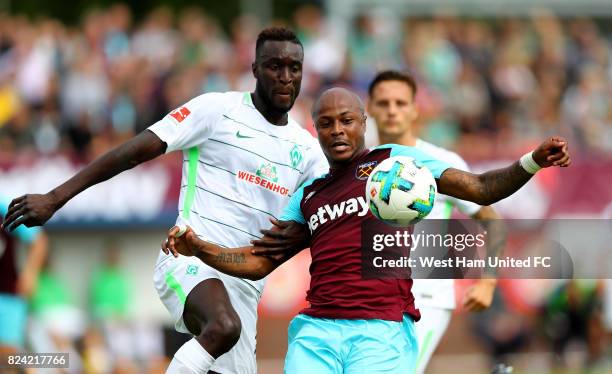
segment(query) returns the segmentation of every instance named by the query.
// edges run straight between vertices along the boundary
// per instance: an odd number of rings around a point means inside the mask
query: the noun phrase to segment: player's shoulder
[[[423,140],[422,139],[418,139],[416,144],[416,148],[421,150],[426,153],[440,160],[445,162],[453,167],[458,169],[465,170],[468,168],[466,161],[457,153],[439,146]]]
[[[400,150],[400,151],[404,148],[408,148],[405,146],[397,144],[387,143],[388,144],[383,144],[376,146],[370,148],[371,151],[391,150]]]
[[[311,148],[319,145],[318,140],[307,130],[299,123],[291,118],[290,118],[288,122],[287,126],[291,133],[291,136],[296,143],[297,144],[303,146],[307,150]]]
[[[415,147],[398,144],[388,143],[389,144],[384,144],[374,147],[369,150],[372,152],[377,152],[384,151],[389,152],[389,157],[400,156],[407,156],[417,158],[422,158],[425,154],[423,151]]]
[[[308,134],[310,139],[314,137],[296,120],[290,115],[289,114],[288,119],[287,128],[292,129],[290,130],[301,134]]]
[[[389,153],[389,157],[404,156],[412,158],[419,162],[424,163],[436,178],[440,178],[444,171],[453,166],[436,156],[426,152],[413,146],[407,146],[396,144],[386,144],[376,147],[376,149],[390,149]]]
[[[454,152],[434,144],[426,141],[422,139],[417,139],[415,147],[425,152],[429,153],[433,155],[439,155],[445,157],[455,157],[460,158],[460,156]]]
[[[309,179],[304,182],[301,187],[305,188],[324,181],[330,177],[330,174],[328,173],[324,173]]]
[[[302,194],[302,200],[306,201],[312,194],[309,193],[316,191],[320,186],[325,184],[326,180],[330,177],[330,173],[325,173],[315,177],[311,178],[307,180],[301,185],[299,189]]]
[[[193,98],[189,104],[193,110],[200,110],[224,112],[231,108],[242,104],[244,95],[246,93],[233,91],[226,92],[207,92]]]

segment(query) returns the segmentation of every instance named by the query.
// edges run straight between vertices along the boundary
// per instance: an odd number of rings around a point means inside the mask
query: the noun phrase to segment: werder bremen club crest
[[[296,168],[302,160],[303,158],[302,153],[296,143],[293,148],[292,148],[290,152],[291,164],[293,168]]]

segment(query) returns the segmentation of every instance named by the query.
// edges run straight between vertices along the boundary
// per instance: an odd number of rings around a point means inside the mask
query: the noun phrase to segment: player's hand
[[[468,289],[464,298],[463,305],[469,312],[479,312],[489,307],[492,302],[497,280],[493,279],[480,279],[478,282]]]
[[[261,239],[251,241],[251,244],[255,247],[252,252],[254,255],[284,255],[293,252],[297,249],[302,249],[308,246],[309,232],[305,226],[293,221],[280,221],[276,219],[269,219],[273,225],[271,229],[259,231],[264,235]]]
[[[186,256],[195,256],[197,253],[197,242],[198,238],[190,227],[186,225],[186,230],[180,236],[181,227],[175,226],[168,231],[168,236],[162,243],[161,248],[166,255],[172,253],[174,257],[178,257],[179,254]]]
[[[51,194],[27,194],[11,201],[2,226],[9,231],[15,230],[19,225],[23,224],[28,227],[39,226],[43,225],[50,219],[57,209],[57,203]]]
[[[568,141],[561,137],[551,137],[538,146],[533,153],[533,159],[540,167],[544,168],[554,166],[567,167],[572,163],[568,149]]]

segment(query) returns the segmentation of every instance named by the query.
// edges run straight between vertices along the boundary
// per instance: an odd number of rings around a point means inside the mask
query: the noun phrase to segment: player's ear
[[[365,134],[367,126],[367,116],[364,112],[362,115],[361,124],[361,129],[363,134]]]
[[[416,102],[416,94],[417,93],[413,92],[411,102],[411,104],[410,104],[412,108],[411,113],[411,122],[413,122],[417,120],[419,116],[419,110],[418,106]]]
[[[417,120],[419,116],[419,110],[417,105],[414,99],[410,105],[411,109],[409,114],[410,118],[409,117],[410,122],[413,122]]]
[[[253,77],[256,79],[257,79],[257,63],[255,60],[251,65]]]
[[[417,105],[415,104],[413,104],[413,117],[412,121],[416,121],[418,119],[419,115],[419,110]]]

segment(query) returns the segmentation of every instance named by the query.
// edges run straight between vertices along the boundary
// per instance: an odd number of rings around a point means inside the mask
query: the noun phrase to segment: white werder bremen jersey
[[[415,297],[415,305],[419,307],[423,306],[450,309],[455,309],[454,280],[450,279],[415,279],[413,284],[412,291]],[[447,219],[451,217],[453,207],[457,207],[461,212],[469,216],[474,214],[481,208],[477,204],[441,194],[437,194],[433,209],[425,219]],[[435,158],[450,164],[453,168],[461,170],[469,171],[467,163],[457,154],[417,138],[416,147]]]
[[[229,92],[225,93],[209,93],[196,97],[148,128],[167,144],[167,152],[182,150],[184,155],[179,203],[179,217],[177,221],[190,225],[199,236],[216,244],[227,247],[249,246],[251,240],[261,237],[260,230],[271,228],[270,218],[277,218],[293,192],[305,181],[328,171],[328,164],[316,139],[291,118],[286,126],[271,125],[254,106],[249,92]],[[245,279],[261,293],[264,281],[253,282]]]

